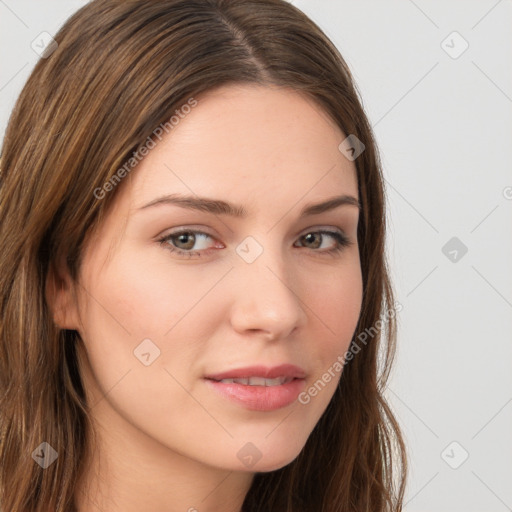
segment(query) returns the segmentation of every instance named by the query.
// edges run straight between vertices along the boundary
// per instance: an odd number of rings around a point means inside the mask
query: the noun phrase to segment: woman
[[[401,510],[407,461],[399,428],[382,395],[394,353],[395,332],[393,295],[384,258],[385,225],[383,184],[377,150],[349,70],[333,44],[302,12],[283,0],[129,0],[93,0],[68,20],[32,73],[14,109],[5,137],[1,160],[0,230],[4,246],[1,277],[1,437],[0,504],[4,511],[179,511],[372,512]],[[376,361],[383,350],[382,368]]]

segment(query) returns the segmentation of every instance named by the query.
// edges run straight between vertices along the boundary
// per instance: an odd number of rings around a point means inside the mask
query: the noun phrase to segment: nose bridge
[[[269,236],[258,238],[266,240],[261,242],[252,237],[247,237],[237,248],[238,256],[235,263],[236,295],[232,317],[232,323],[234,328],[239,331],[250,330],[259,330],[271,333],[273,338],[285,337],[298,326],[302,325],[305,319],[305,313],[293,282],[295,270],[277,243],[271,244]]]

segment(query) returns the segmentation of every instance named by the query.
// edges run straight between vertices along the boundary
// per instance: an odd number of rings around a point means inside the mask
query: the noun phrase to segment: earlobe
[[[46,300],[54,322],[60,329],[77,330],[79,326],[75,293],[74,282],[65,263],[61,261],[57,264],[51,261],[46,280],[45,291]]]

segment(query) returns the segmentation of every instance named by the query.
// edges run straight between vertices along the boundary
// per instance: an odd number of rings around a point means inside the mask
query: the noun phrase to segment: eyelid
[[[165,249],[171,252],[176,253],[186,258],[190,258],[196,256],[200,256],[204,253],[206,254],[216,249],[212,248],[196,250],[186,250],[175,247],[170,243],[168,243],[171,238],[186,233],[192,233],[195,235],[203,235],[212,239],[218,244],[220,243],[222,247],[219,248],[225,248],[224,244],[218,241],[216,236],[209,233],[203,230],[188,226],[181,226],[165,234],[158,236],[157,240],[161,246],[166,246]]]
[[[186,226],[181,226],[167,230],[163,231],[162,234],[157,235],[154,239],[160,239],[178,235],[185,232],[191,232],[195,234],[199,234],[208,236],[214,239],[218,239],[217,235],[207,231],[203,228],[193,226],[185,225]]]

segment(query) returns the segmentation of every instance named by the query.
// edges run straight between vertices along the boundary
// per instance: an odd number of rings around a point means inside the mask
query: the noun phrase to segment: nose
[[[281,254],[271,255],[269,251],[265,251],[256,261],[250,264],[240,261],[236,266],[234,274],[236,292],[233,301],[231,315],[231,325],[236,332],[245,335],[249,333],[263,336],[270,341],[288,338],[293,332],[305,324],[307,317],[305,313],[304,298],[300,297],[299,282],[296,272],[301,270],[286,266]]]

